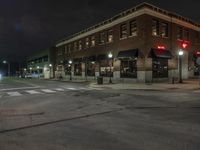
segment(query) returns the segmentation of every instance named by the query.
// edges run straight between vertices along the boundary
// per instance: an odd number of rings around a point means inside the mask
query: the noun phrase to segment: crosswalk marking
[[[46,93],[54,93],[57,92],[49,89],[42,89],[41,91],[45,92]]]
[[[92,90],[91,88],[85,87],[86,88],[82,87],[77,87],[77,88],[75,87],[61,88],[57,87],[59,88],[49,89],[30,89],[18,91],[9,91],[2,93],[0,91],[0,98],[5,97],[3,96],[8,96],[12,97],[25,95],[28,94],[32,94],[30,95],[37,94],[41,94],[48,93],[46,94],[50,93],[48,94],[59,92],[75,91],[82,90]]]
[[[30,94],[39,94],[41,93],[35,90],[26,90],[28,91],[24,91]]]
[[[8,92],[6,93],[10,96],[20,96],[23,95],[18,92]]]
[[[66,88],[69,90],[78,90],[75,88]]]
[[[57,88],[53,90],[60,91],[64,91],[64,89],[58,88]]]
[[[80,88],[80,90],[88,90],[90,88]]]

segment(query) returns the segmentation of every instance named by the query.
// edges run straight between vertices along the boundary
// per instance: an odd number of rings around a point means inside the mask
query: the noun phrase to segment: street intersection
[[[81,83],[65,82],[48,80],[28,79],[19,79],[14,78],[10,79],[4,79],[0,84],[0,150],[92,150],[183,150],[200,150],[200,108],[200,93],[192,91],[179,91],[139,90],[124,90],[96,88],[90,87],[89,82]]]

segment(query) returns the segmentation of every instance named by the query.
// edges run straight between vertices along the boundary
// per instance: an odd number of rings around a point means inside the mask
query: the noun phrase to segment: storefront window
[[[77,76],[82,75],[82,69],[81,65],[82,67],[81,63],[76,63],[78,64],[74,64],[74,75]]]
[[[137,78],[137,60],[121,60],[121,65],[120,70],[121,78]]]
[[[113,75],[113,69],[112,60],[101,60],[100,63],[100,75],[106,77],[114,76]]]
[[[86,71],[87,76],[95,76],[95,62],[87,62]]]
[[[71,65],[65,65],[65,75],[70,75],[71,73]]]
[[[153,61],[153,65],[152,69],[153,73],[153,78],[167,78],[168,76],[168,59],[156,58],[154,58]]]

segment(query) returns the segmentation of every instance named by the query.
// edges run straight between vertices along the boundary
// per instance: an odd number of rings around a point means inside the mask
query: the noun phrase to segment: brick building
[[[147,3],[143,3],[135,7],[119,14],[110,19],[104,21],[58,42],[56,45],[56,70],[55,72],[56,76],[61,76],[68,79],[71,73],[73,79],[94,79],[98,76],[103,76],[104,80],[108,80],[112,75],[112,79],[116,82],[154,82],[168,80],[179,75],[178,58],[178,53],[181,48],[184,53],[181,57],[182,61],[182,77],[185,79],[198,75],[198,72],[196,62],[200,48],[200,24],[194,22],[189,19],[183,17],[172,12],[167,11]]]

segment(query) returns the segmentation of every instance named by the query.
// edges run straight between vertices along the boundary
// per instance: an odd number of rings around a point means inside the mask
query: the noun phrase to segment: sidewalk
[[[140,83],[118,83],[110,84],[106,83],[102,85],[98,85],[95,83],[90,83],[90,87],[94,88],[107,89],[125,90],[157,90],[161,91],[159,90],[200,90],[199,80],[185,80],[182,84],[178,83],[173,84],[167,83],[154,83],[150,84]]]

